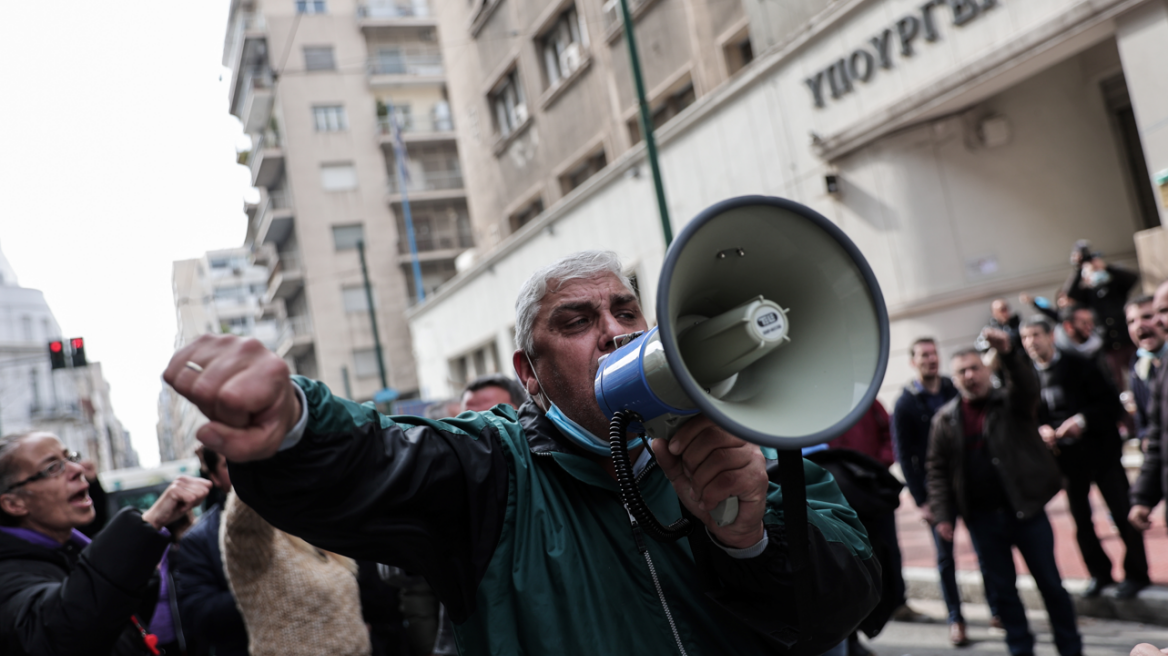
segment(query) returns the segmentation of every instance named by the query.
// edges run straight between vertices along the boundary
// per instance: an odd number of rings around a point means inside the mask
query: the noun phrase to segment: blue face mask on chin
[[[561,433],[577,446],[594,455],[602,457],[611,457],[611,450],[608,440],[596,436],[582,426],[565,415],[543,390],[542,384],[536,375],[537,381],[540,385],[540,389],[550,406],[546,413],[547,418],[554,424]],[[641,436],[628,443],[627,448],[631,450],[644,445],[644,440]],[[534,376],[535,368],[528,359]]]

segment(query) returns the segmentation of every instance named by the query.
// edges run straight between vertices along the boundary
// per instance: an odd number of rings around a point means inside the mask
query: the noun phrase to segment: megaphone
[[[827,442],[849,429],[869,409],[881,385],[888,362],[889,334],[887,310],[874,273],[854,243],[835,225],[812,209],[785,199],[762,196],[744,196],[723,201],[704,210],[685,227],[667,253],[657,290],[657,328],[632,336],[601,361],[594,383],[595,398],[606,415],[624,417],[624,428],[643,431],[652,437],[669,438],[688,417],[701,412],[729,433],[756,444],[785,451]],[[719,524],[730,523],[736,513],[736,498],[731,507],[721,506]],[[615,427],[610,435],[616,461],[618,441]]]

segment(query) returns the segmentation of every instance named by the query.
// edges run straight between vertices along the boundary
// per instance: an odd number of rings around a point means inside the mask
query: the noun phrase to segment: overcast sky
[[[178,3],[135,0],[57,2],[7,2],[0,25],[0,61],[5,61],[0,117],[0,245],[24,286],[42,290],[66,337],[85,336],[89,360],[101,362],[111,386],[114,410],[129,431],[144,466],[158,462],[156,423],[160,376],[173,349],[175,317],[171,286],[171,262],[200,256],[205,250],[242,245],[247,223],[241,205],[250,185],[247,170],[235,163],[235,146],[247,143],[238,121],[227,113],[228,71],[220,64],[229,0]]]

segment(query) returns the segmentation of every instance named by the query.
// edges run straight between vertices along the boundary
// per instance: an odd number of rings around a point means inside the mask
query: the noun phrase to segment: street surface
[[[984,654],[1007,654],[1003,631],[992,631],[988,626],[989,616],[987,606],[980,604],[962,604],[967,623],[967,633],[973,644],[962,648],[955,648],[949,642],[943,601],[913,599],[909,603],[914,609],[936,620],[932,624],[890,622],[876,639],[862,641],[878,656],[916,656],[949,655],[976,656]],[[1126,656],[1135,644],[1146,642],[1162,647],[1168,646],[1168,628],[1121,621],[1079,617],[1079,627],[1083,637],[1085,656],[1100,656],[1105,655]],[[1035,653],[1039,656],[1057,656],[1045,615],[1042,611],[1030,611],[1028,616],[1037,640]]]

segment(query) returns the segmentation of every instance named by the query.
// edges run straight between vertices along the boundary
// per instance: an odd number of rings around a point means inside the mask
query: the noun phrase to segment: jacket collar
[[[922,396],[927,393],[918,380],[914,378],[905,387],[905,392],[919,399]],[[948,376],[940,376],[940,388],[938,393],[945,394],[951,390],[955,391],[955,387],[951,380]]]
[[[21,539],[34,545],[49,549],[58,549],[65,546],[54,539],[35,530],[16,527],[0,527],[0,531]],[[82,549],[91,542],[89,538],[74,528],[67,544],[72,544],[78,549]]]
[[[534,454],[563,453],[588,457],[584,451],[569,442],[546,416],[545,412],[529,398],[518,410],[518,416],[520,424],[523,428],[530,452]]]

